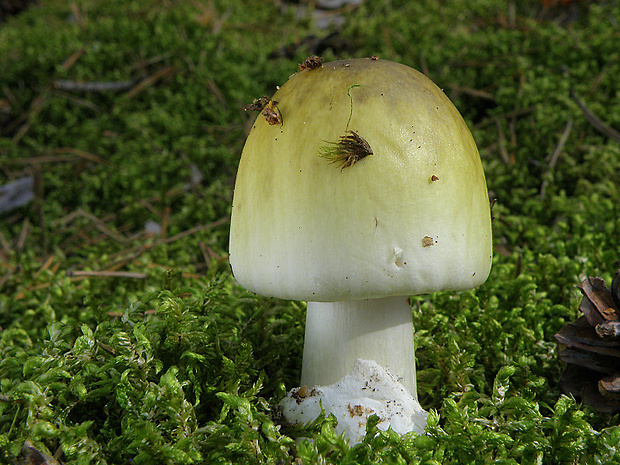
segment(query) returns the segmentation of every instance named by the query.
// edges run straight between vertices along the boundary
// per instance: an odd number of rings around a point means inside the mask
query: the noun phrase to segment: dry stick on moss
[[[143,79],[136,84],[132,89],[128,91],[125,95],[129,100],[134,97],[146,88],[152,85],[161,79],[173,75],[176,71],[175,67],[171,66],[170,67],[166,67],[159,70],[152,75]]]
[[[111,164],[105,160],[93,154],[74,148],[68,147],[54,148],[54,153],[59,155],[48,155],[37,157],[12,160],[8,161],[9,164],[14,165],[26,165],[47,163],[68,162],[75,161],[75,156],[89,161],[110,166]]]
[[[490,124],[497,124],[501,119],[515,118],[532,112],[537,108],[534,106],[527,108],[513,111],[504,113],[485,120],[473,126],[477,129],[484,127]]]
[[[60,154],[68,153],[92,162],[109,166],[112,164],[98,156],[73,147],[62,147],[54,149],[54,152]]]
[[[141,79],[137,79],[122,81],[83,81],[63,80],[61,79],[53,81],[53,88],[68,92],[118,92],[130,90],[139,83]]]
[[[167,234],[168,227],[171,209],[168,205],[164,209],[160,226],[160,239],[165,239]]]
[[[50,255],[43,264],[35,273],[33,277],[36,278],[44,271],[50,268],[51,265],[56,257],[54,255]],[[57,263],[55,268],[57,269],[58,264],[60,263]]]
[[[83,49],[78,50],[72,54],[65,60],[61,66],[62,70],[69,70],[85,52],[85,48],[81,48]]]
[[[193,234],[197,232],[203,231],[209,229],[228,223],[230,220],[230,216],[225,216],[219,220],[209,223],[205,225],[200,225],[177,234],[177,235],[161,240],[161,243],[167,244],[178,240],[182,238]]]
[[[83,98],[78,97],[69,93],[58,90],[54,90],[52,93],[56,96],[62,97],[79,106],[90,109],[96,113],[101,113],[101,108],[95,104],[90,101]]]
[[[53,281],[49,281],[43,283],[29,286],[24,289],[16,294],[15,295],[14,300],[21,300],[25,298],[27,293],[30,292],[46,289],[52,286],[54,283]],[[73,276],[69,278],[71,282],[76,282],[84,280],[89,278],[89,276]]]
[[[123,257],[111,263],[106,266],[107,269],[111,269],[120,266],[136,259],[148,250],[160,245],[168,244],[190,235],[220,226],[229,222],[230,220],[230,216],[226,216],[209,224],[200,225],[170,237],[164,239],[160,239],[150,244],[145,244],[124,250],[110,256],[109,258]]]
[[[72,283],[93,277],[99,277],[106,278],[110,277],[136,279],[146,279],[147,277],[146,273],[130,272],[100,271],[68,271],[66,275]],[[46,282],[36,285],[30,286],[15,295],[15,300],[20,300],[26,297],[25,293],[49,288],[54,282]],[[0,284],[2,284],[3,280],[0,280]]]
[[[128,68],[129,71],[133,71],[138,70],[141,76],[145,76],[147,67],[160,63],[170,58],[175,56],[175,52],[168,52],[162,54],[153,56],[149,58],[143,59],[139,59]],[[195,71],[195,67],[192,67],[192,71]]]
[[[114,356],[116,353],[114,348],[98,340],[96,340],[97,345],[103,350],[108,353]]]
[[[201,252],[205,261],[206,268],[208,269],[212,261],[215,260],[218,264],[228,258],[225,256],[221,256],[205,243],[200,241],[199,247],[200,245]]]
[[[4,257],[8,256],[10,254],[11,248],[9,243],[4,236],[1,230],[0,233],[0,246],[3,250],[0,250],[0,254]]]
[[[61,250],[66,252],[72,250],[78,249],[86,245],[93,245],[109,238],[107,231],[102,233],[100,236],[90,238],[87,234],[96,229],[101,232],[100,225],[96,222],[92,222],[89,224],[76,231],[69,228],[68,225],[71,221],[82,217],[80,209],[79,211],[75,211],[55,222],[56,227],[62,226],[63,229],[59,229],[58,232],[72,232],[71,236],[64,240],[60,245]],[[115,219],[115,214],[109,214],[102,218],[97,218],[103,225]],[[131,243],[131,238],[127,238],[127,242]]]
[[[81,209],[78,209],[67,217],[65,217],[64,222],[72,221],[76,217],[82,217],[87,219],[91,221],[100,232],[106,235],[120,243],[124,245],[127,245],[129,241],[126,237],[119,233],[118,233],[105,224],[105,222],[97,217]]]
[[[71,223],[76,219],[84,217],[85,211],[79,208],[59,219],[54,222],[54,224],[59,225],[66,226]],[[101,219],[93,216],[95,218],[99,221],[103,222],[105,225],[105,222],[115,219],[115,214],[109,214]]]
[[[489,100],[494,101],[496,100],[494,95],[484,91],[476,89],[455,85],[448,84],[447,87],[453,91],[457,93],[463,93],[475,97]]]
[[[47,231],[44,212],[44,196],[43,179],[39,165],[35,164],[32,168],[33,173],[35,198],[34,205],[41,233],[41,243],[43,251],[43,255],[47,255],[48,251],[48,246]]]
[[[112,318],[117,318],[122,317],[125,313],[126,312],[110,311],[106,313],[108,314],[107,315]],[[151,309],[143,311],[141,316],[152,315],[156,314],[158,310],[154,309]]]
[[[25,218],[19,235],[18,240],[15,246],[15,251],[20,253],[23,249],[30,232],[30,222],[28,218]]]
[[[594,113],[588,108],[582,100],[578,97],[574,91],[571,87],[569,90],[571,98],[575,101],[578,106],[590,124],[596,128],[599,132],[607,137],[612,139],[620,143],[620,132],[619,132],[605,123]]]
[[[223,93],[222,92],[216,84],[210,77],[206,81],[207,85],[218,101],[218,102],[222,107],[223,109],[227,109],[228,105]]]
[[[27,112],[19,117],[6,127],[3,132],[8,133],[23,123],[23,124],[12,139],[13,143],[19,142],[27,133],[30,130],[32,119],[40,113],[44,106],[50,94],[51,87],[49,84],[32,102]]]
[[[110,277],[119,278],[142,279],[147,279],[147,273],[134,272],[112,271],[67,271],[67,277],[101,277],[106,278]]]
[[[571,117],[571,119],[569,119],[565,128],[555,149],[549,158],[549,165],[546,173],[551,173],[554,169],[561,154],[570,134],[572,127],[573,122]],[[540,198],[543,199],[544,198],[549,179],[545,178],[541,186],[540,193]]]
[[[502,158],[506,165],[511,166],[514,164],[514,160],[508,153],[506,149],[506,143],[504,133],[499,120],[496,120],[496,125],[498,130],[499,142],[499,148],[500,154]]]
[[[2,287],[12,274],[12,271],[7,272],[9,273],[4,273],[4,274],[0,276],[0,289],[1,291]]]

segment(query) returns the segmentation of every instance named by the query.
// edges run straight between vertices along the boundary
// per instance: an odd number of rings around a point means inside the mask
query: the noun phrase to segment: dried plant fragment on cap
[[[278,101],[272,100],[268,97],[264,96],[257,99],[254,99],[252,104],[249,104],[244,107],[244,111],[260,111],[265,118],[269,125],[282,124],[282,116],[278,107],[277,108]]]
[[[345,135],[341,136],[338,142],[328,142],[329,145],[321,146],[321,156],[325,158],[331,163],[341,166],[341,170],[350,167],[367,156],[374,154],[368,142],[360,136],[354,131],[346,131]]]
[[[563,347],[560,353],[560,359],[567,364],[559,383],[565,392],[581,399],[583,403],[587,404],[602,412],[620,412],[620,306],[616,297],[620,294],[620,269],[615,274],[611,288],[606,287],[603,279],[596,277],[587,277],[579,287],[583,294],[583,298],[578,308],[584,315],[574,322],[566,324],[554,337]]]
[[[307,57],[303,62],[298,64],[299,69],[302,70],[313,70],[318,68],[321,67],[323,60],[321,57],[315,55],[313,56]]]

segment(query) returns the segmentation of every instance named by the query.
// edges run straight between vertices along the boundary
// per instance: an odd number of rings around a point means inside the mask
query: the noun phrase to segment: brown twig
[[[82,28],[84,28],[87,24],[87,18],[85,14],[80,8],[77,4],[76,2],[72,2],[70,5],[71,10],[77,24]]]
[[[44,204],[44,198],[43,179],[39,165],[33,165],[33,172],[35,200],[34,205],[38,219],[39,227],[41,230],[41,240],[44,255],[47,255],[48,245],[46,229],[45,217],[43,208]]]
[[[170,53],[166,53],[148,58],[139,60],[128,68],[130,71],[134,71],[138,70],[141,75],[145,74],[145,69],[149,66],[159,63],[172,57],[176,54],[172,52],[168,52]]]
[[[146,88],[152,85],[158,81],[175,73],[176,69],[172,66],[171,66],[160,69],[152,75],[143,79],[137,83],[134,87],[125,94],[128,99],[130,99],[134,97],[141,92]]]
[[[120,243],[124,245],[128,244],[128,239],[126,237],[107,226],[104,221],[89,213],[81,209],[79,209],[74,212],[61,220],[61,222],[65,224],[73,220],[77,217],[82,217],[87,219],[91,221],[99,231]]]
[[[481,90],[455,85],[448,84],[447,87],[453,91],[457,93],[462,93],[470,95],[479,98],[495,101],[495,97],[491,94],[487,92]]]
[[[573,123],[572,119],[569,119],[556,147],[554,151],[551,155],[549,159],[549,170],[553,170],[562,151],[567,141],[571,131]]]
[[[570,88],[569,90],[571,98],[573,99],[580,109],[586,118],[589,123],[603,135],[616,141],[620,143],[620,132],[611,127],[601,120],[596,114],[591,111],[579,97],[575,93],[573,88]]]
[[[85,52],[85,49],[80,49],[75,52],[69,56],[61,66],[64,70],[66,70],[70,69]]]
[[[95,104],[90,101],[80,97],[78,97],[69,93],[61,91],[57,89],[52,92],[54,95],[62,97],[74,103],[79,106],[89,109],[97,113],[101,113],[101,108]]]
[[[75,157],[67,155],[65,156],[61,155],[55,156],[49,155],[36,157],[20,159],[10,160],[6,161],[10,164],[15,165],[27,165],[48,163],[71,162],[75,160]]]
[[[81,150],[76,148],[68,147],[63,147],[59,148],[55,148],[54,152],[60,154],[68,153],[92,162],[105,165],[110,165],[110,163],[103,159],[95,155]]]
[[[537,108],[533,106],[527,108],[513,111],[498,115],[495,116],[489,119],[487,119],[475,125],[475,128],[479,128],[484,127],[490,124],[497,124],[498,120],[521,116],[529,113],[535,110]]]
[[[106,165],[110,165],[110,163],[103,159],[97,156],[80,150],[75,148],[58,148],[53,151],[59,155],[47,155],[36,157],[20,159],[10,160],[9,163],[19,165],[30,165],[47,163],[70,162],[75,161],[76,157],[84,159],[92,162]]]
[[[1,248],[0,253],[5,259],[9,255],[11,248],[9,243],[4,236],[1,230],[0,232],[0,246],[2,249]]]
[[[112,318],[122,317],[125,313],[124,312],[120,312],[110,311],[111,312],[107,312],[107,315]],[[148,309],[150,310],[145,310],[143,313],[144,316],[149,315],[155,314],[157,313],[157,309]]]
[[[163,239],[166,237],[171,209],[168,205],[164,209],[161,223],[160,238]]]
[[[111,259],[118,258],[114,261],[106,266],[107,269],[112,269],[128,262],[136,259],[148,250],[163,244],[168,244],[190,235],[220,226],[229,222],[231,217],[226,216],[209,224],[200,225],[167,238],[163,239],[159,239],[150,244],[146,244],[129,248],[123,251],[110,255]]]
[[[34,275],[34,278],[37,278],[41,273],[49,268],[53,262],[55,258],[55,256],[54,255],[50,255],[46,260],[42,266],[38,269]]]
[[[509,120],[510,138],[510,142],[512,147],[516,147],[517,145],[516,124],[516,117],[512,116]]]
[[[381,30],[383,42],[387,47],[389,49],[391,57],[392,56],[397,56],[392,40],[392,36],[394,32],[392,29],[388,30],[388,29],[384,24],[381,28]]]
[[[15,300],[20,300],[25,298],[27,292],[29,292],[46,289],[52,286],[53,282],[47,282],[43,283],[30,286],[23,290],[19,292],[15,295]],[[87,277],[82,276],[80,277],[75,277],[69,278],[73,282],[80,281],[86,279]]]
[[[193,234],[220,226],[229,222],[231,217],[226,216],[211,223],[204,225],[200,225],[177,234],[161,241],[162,243],[167,244],[174,242],[180,239]]]
[[[8,272],[0,276],[0,288],[1,290],[6,281],[8,281],[9,278],[12,274],[12,272]],[[1,328],[0,330],[1,332]]]
[[[207,267],[208,268],[213,260],[219,261],[223,258],[218,254],[210,247],[204,242],[200,242],[199,244],[203,258]]]
[[[573,123],[572,119],[569,119],[555,149],[552,154],[548,157],[549,163],[547,171],[550,174],[554,169],[566,143],[571,132]],[[545,197],[546,189],[550,180],[546,177],[541,184],[540,195],[541,199]]]
[[[218,102],[225,110],[227,107],[227,102],[223,94],[214,81],[210,78],[209,77],[206,81],[208,86],[211,91],[215,96],[218,101]]]
[[[108,345],[101,342],[102,341],[97,340],[96,342],[98,346],[106,352],[114,356],[115,354],[116,356],[115,350],[114,348]]]
[[[23,122],[24,123],[13,138],[13,142],[16,143],[20,141],[27,133],[30,129],[33,118],[39,114],[43,108],[49,96],[51,90],[51,86],[47,86],[32,103],[27,113],[19,117],[19,118],[9,125],[8,131],[10,131]]]
[[[500,121],[496,119],[496,125],[498,130],[499,144],[499,151],[502,158],[506,165],[511,166],[514,164],[514,160],[510,157],[506,149],[506,142],[503,130]]]
[[[133,272],[118,272],[106,270],[99,271],[67,271],[66,276],[70,278],[71,282],[75,282],[94,277],[107,278],[143,279],[148,277],[145,273]],[[49,288],[54,283],[50,282],[46,282],[30,286],[24,290],[21,291],[15,295],[15,300],[20,300],[26,297],[25,293]]]
[[[15,249],[17,252],[21,252],[29,235],[30,229],[30,222],[28,218],[25,218],[23,224],[22,229],[21,229]]]
[[[152,213],[157,216],[161,218],[163,218],[163,213],[156,209],[156,207],[152,205],[151,201],[150,200],[142,199],[138,199],[138,203],[146,208]]]

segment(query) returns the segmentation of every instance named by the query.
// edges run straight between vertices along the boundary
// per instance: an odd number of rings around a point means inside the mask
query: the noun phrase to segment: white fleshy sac
[[[284,417],[290,424],[305,424],[314,420],[320,415],[322,406],[326,414],[334,414],[338,421],[336,431],[339,435],[343,432],[351,445],[361,442],[366,432],[367,419],[376,414],[380,419],[377,427],[384,431],[390,428],[399,434],[404,434],[412,431],[420,434],[424,432],[428,414],[406,388],[384,368],[374,361],[357,359],[352,371],[339,381],[329,386],[302,387],[292,389],[280,403]]]

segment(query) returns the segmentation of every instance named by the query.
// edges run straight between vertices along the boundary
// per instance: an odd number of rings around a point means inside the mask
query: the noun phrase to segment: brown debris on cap
[[[313,70],[318,68],[322,66],[323,59],[320,57],[315,55],[313,56],[307,57],[303,62],[298,64],[299,69],[303,71],[304,70]]]
[[[572,395],[599,411],[609,413],[620,412],[620,269],[615,273],[611,288],[606,287],[603,279],[596,277],[587,277],[579,287],[584,296],[578,308],[584,315],[574,322],[566,324],[555,336],[558,343],[564,346],[560,352],[560,359],[567,365],[559,381],[565,393]]]
[[[265,118],[269,125],[282,124],[282,116],[277,105],[279,101],[272,100],[267,96],[252,100],[254,102],[243,107],[245,111],[260,111]]]
[[[434,241],[432,237],[428,236],[424,236],[422,240],[422,246],[425,247],[429,247],[434,245]]]

